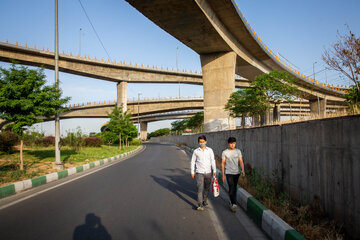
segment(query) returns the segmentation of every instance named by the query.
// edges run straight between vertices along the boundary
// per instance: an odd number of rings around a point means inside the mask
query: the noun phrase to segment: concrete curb
[[[133,150],[129,152],[112,157],[92,162],[79,166],[60,171],[41,176],[32,179],[28,179],[1,187],[0,188],[0,199],[31,188],[35,187],[54,181],[58,180],[77,173],[85,171],[89,169],[103,165],[114,161],[122,159],[128,156],[136,153],[143,149],[142,145]]]
[[[238,186],[237,197],[237,201],[242,208],[253,220],[271,239],[276,240],[282,239],[283,240],[307,240],[303,236],[274,213],[263,205],[244,189]],[[227,183],[222,183],[222,175],[221,171],[217,168],[217,175],[219,183],[228,191],[228,187]],[[192,153],[195,149],[185,146],[180,146],[186,151]]]

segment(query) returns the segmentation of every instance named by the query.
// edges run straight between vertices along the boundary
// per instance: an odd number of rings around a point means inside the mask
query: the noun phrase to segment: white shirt
[[[211,148],[207,147],[203,150],[199,147],[200,148],[195,149],[192,156],[191,163],[191,174],[195,174],[195,166],[196,168],[196,173],[200,173],[205,174],[211,173],[211,168],[215,173],[216,171],[216,167],[214,155],[213,151]]]

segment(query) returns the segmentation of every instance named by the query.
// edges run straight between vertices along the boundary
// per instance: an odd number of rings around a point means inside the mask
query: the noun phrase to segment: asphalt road
[[[226,192],[222,191],[221,196],[215,199],[211,198],[209,207],[203,212],[196,211],[196,182],[190,175],[189,157],[180,149],[174,146],[155,144],[146,144],[146,150],[126,160],[85,173],[48,184],[0,201],[0,239],[4,240],[17,239],[115,239],[260,239],[267,239],[264,235],[240,209],[235,215],[228,209]]]

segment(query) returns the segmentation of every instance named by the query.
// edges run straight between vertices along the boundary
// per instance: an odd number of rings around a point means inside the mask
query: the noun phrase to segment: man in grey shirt
[[[222,152],[222,179],[225,183],[225,174],[229,189],[230,203],[230,207],[233,212],[236,212],[237,205],[236,204],[236,197],[237,185],[240,175],[245,176],[244,166],[242,156],[241,150],[235,148],[236,144],[236,140],[233,136],[228,139],[228,148]],[[241,166],[241,171],[240,169]]]
[[[194,150],[191,161],[191,174],[192,178],[196,178],[198,192],[197,195],[198,205],[197,210],[202,211],[207,204],[207,200],[210,186],[212,177],[211,176],[211,169],[214,177],[216,174],[216,167],[214,155],[212,148],[206,147],[206,136],[198,136],[198,142],[200,147]],[[196,169],[196,176],[195,173],[195,167]]]

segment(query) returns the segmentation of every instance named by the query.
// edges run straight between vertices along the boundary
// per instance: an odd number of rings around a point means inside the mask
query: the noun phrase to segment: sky
[[[167,33],[141,14],[124,0],[80,0],[96,31],[94,31],[82,8],[79,0],[59,0],[59,52],[78,54],[94,57],[134,63],[162,67],[175,68],[178,61],[178,68],[195,71],[201,71],[200,58],[198,54]],[[349,85],[349,81],[341,78],[338,74],[330,71],[324,71],[325,65],[322,59],[323,52],[338,40],[337,33],[344,34],[348,32],[346,24],[357,37],[360,33],[360,23],[359,18],[360,0],[315,0],[292,1],[278,0],[274,1],[262,0],[234,0],[259,37],[274,51],[284,57],[301,72],[311,76],[314,67],[317,80],[337,85]],[[55,21],[54,6],[55,0],[0,0],[0,41],[13,43],[18,42],[23,45],[40,48],[44,47],[54,51],[54,37]],[[60,72],[59,79],[63,95],[71,97],[70,104],[116,100],[116,83],[73,75]],[[175,84],[127,84],[127,90],[128,98],[137,98],[139,92],[143,98],[162,97],[176,97],[179,93],[179,86]],[[101,125],[109,119],[70,119],[61,121],[61,135],[80,127],[84,133],[99,132]],[[180,84],[180,96],[203,96],[202,86]],[[54,122],[48,122],[34,125],[32,129],[50,135],[54,134]],[[171,127],[171,120],[149,123],[148,132],[165,127]],[[54,84],[54,71],[45,70],[48,84]],[[0,67],[9,68],[10,64],[0,62]],[[102,43],[97,39],[96,32]]]

